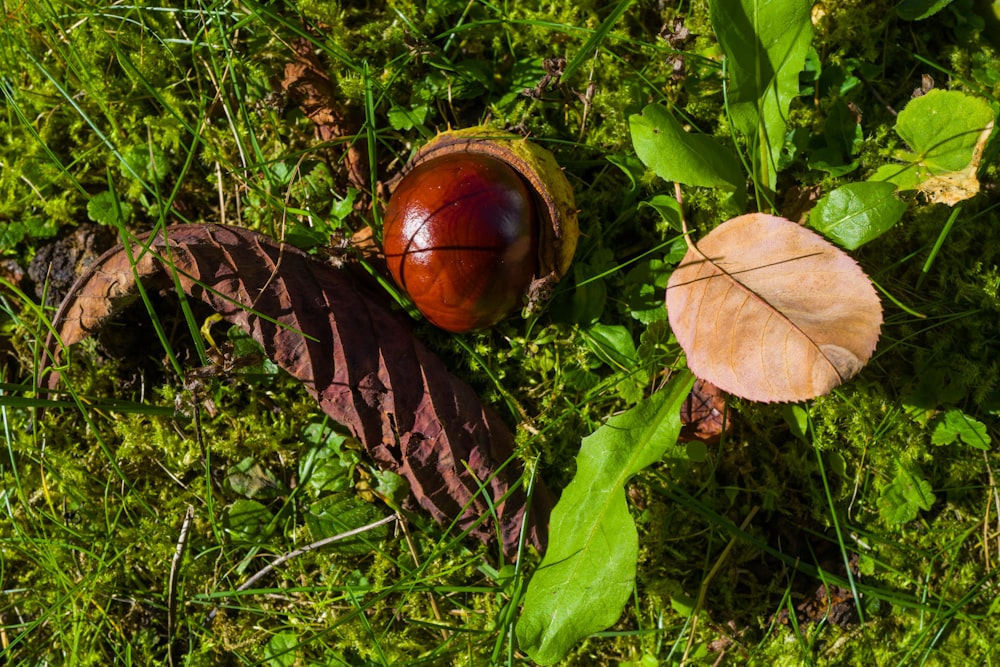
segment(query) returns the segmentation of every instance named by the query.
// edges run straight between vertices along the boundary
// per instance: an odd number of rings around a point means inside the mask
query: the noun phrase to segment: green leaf
[[[305,517],[306,525],[312,537],[316,541],[337,535],[369,524],[385,517],[375,506],[360,499],[352,492],[329,495],[311,504]],[[370,553],[374,545],[388,536],[388,528],[384,525],[377,528],[352,537],[332,543],[328,548],[344,553],[359,555]]]
[[[360,459],[356,452],[343,447],[346,437],[332,430],[320,423],[312,423],[305,428],[304,439],[313,444],[299,461],[299,483],[304,485],[317,497],[325,493],[348,490],[353,484],[352,474]]]
[[[896,7],[896,14],[905,20],[923,20],[935,14],[950,4],[954,0],[902,0]]]
[[[377,496],[395,510],[400,511],[406,501],[410,496],[410,488],[405,478],[398,474],[391,471],[374,468],[369,471],[375,483],[373,490]]]
[[[641,115],[635,114],[630,117],[630,127],[633,144],[639,158],[662,179],[692,186],[720,188],[734,192],[743,188],[744,176],[739,164],[738,157],[711,136],[686,132],[681,125],[668,110],[657,104],[650,104],[644,108]]]
[[[854,157],[863,139],[863,132],[857,116],[844,101],[837,99],[829,108],[825,122],[823,134],[818,136],[802,127],[793,131],[793,141],[808,137],[809,150],[806,160],[808,168],[825,171],[835,177],[842,176],[855,170],[861,162]],[[806,137],[800,136],[803,131]]]
[[[92,196],[87,204],[87,213],[90,220],[99,224],[112,225],[117,222],[117,209],[114,202],[115,194],[109,191],[103,191]]]
[[[665,262],[657,259],[653,259],[648,261],[640,262],[627,273],[624,279],[624,286],[622,297],[630,313],[633,318],[647,324],[651,322],[666,319],[666,313],[664,302],[666,285],[673,267]]]
[[[910,101],[897,118],[896,130],[912,150],[895,156],[904,164],[891,164],[880,167],[869,180],[892,182],[902,190],[920,189],[932,202],[953,205],[978,193],[979,183],[976,176],[984,149],[994,126],[994,113],[984,99],[960,92],[935,89]]]
[[[246,457],[238,463],[230,466],[226,473],[226,480],[233,491],[248,498],[261,497],[274,497],[280,494],[284,489],[274,473],[264,467],[251,457]]]
[[[587,345],[603,362],[614,368],[628,370],[634,367],[637,359],[634,341],[628,329],[620,325],[610,325],[597,323],[584,332]]]
[[[430,108],[426,105],[418,105],[410,109],[406,109],[400,106],[393,106],[387,114],[389,122],[392,128],[396,130],[407,131],[412,129],[417,126],[422,126],[425,121]]]
[[[911,100],[899,114],[897,119],[896,130],[914,152],[917,159],[933,173],[961,170],[969,165],[973,151],[984,129],[993,124],[994,115],[987,101],[982,98],[955,91],[933,89],[926,94]]]
[[[269,534],[268,528],[272,519],[272,513],[262,504],[256,500],[241,499],[234,502],[226,508],[223,520],[224,528],[229,535],[236,539],[253,542],[258,542]]]
[[[166,154],[163,149],[155,145],[147,144],[142,144],[125,151],[124,155],[125,163],[120,165],[121,174],[127,178],[132,178],[137,176],[144,181],[151,181],[161,182],[170,172],[170,165]]]
[[[673,229],[678,232],[683,232],[681,210],[680,205],[674,196],[656,195],[648,200],[638,204],[639,208],[651,208],[657,211],[662,219]]]
[[[896,188],[892,183],[868,181],[847,184],[832,191],[819,201],[809,216],[809,225],[827,237],[845,248],[853,250],[881,235],[899,221],[908,205],[894,196]]]
[[[612,419],[584,440],[577,461],[577,473],[562,495],[551,515],[549,545],[541,564],[528,585],[523,609],[516,631],[519,644],[537,664],[548,665],[561,660],[579,640],[614,623],[621,614],[634,586],[638,548],[637,530],[626,504],[625,483],[640,470],[658,460],[675,444],[680,431],[680,407],[694,383],[691,374],[684,371],[675,376],[668,387]]]
[[[576,261],[573,266],[574,280],[576,287],[562,317],[576,324],[587,326],[596,321],[602,313],[607,299],[607,288],[604,279],[599,277],[599,269],[584,261]]]
[[[773,191],[777,176],[777,163],[786,135],[789,105],[799,92],[799,74],[803,69],[812,37],[811,2],[804,0],[710,0],[710,20],[725,56],[729,74],[728,103],[734,127],[750,141],[755,181]]]
[[[936,445],[951,444],[959,440],[977,449],[989,451],[991,440],[985,424],[967,415],[960,410],[948,410],[937,422],[933,430],[931,438],[932,443]]]
[[[295,631],[289,630],[285,630],[272,636],[265,647],[265,651],[266,664],[270,667],[291,667],[296,664],[297,659],[296,650],[300,644],[299,639]]]
[[[25,238],[27,231],[24,224],[20,222],[4,222],[0,221],[0,249],[5,250],[11,250]]]
[[[782,415],[792,434],[796,437],[804,442],[809,442],[809,414],[807,410],[799,404],[784,404],[782,407]]]
[[[929,510],[932,506],[936,499],[931,486],[921,475],[919,471],[913,466],[898,462],[895,476],[891,483],[882,490],[879,500],[879,505],[883,518],[890,524],[902,524],[913,520],[918,514],[920,510]]]

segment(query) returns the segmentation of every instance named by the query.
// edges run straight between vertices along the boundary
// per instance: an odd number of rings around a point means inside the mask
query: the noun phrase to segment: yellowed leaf
[[[976,175],[981,162],[983,151],[994,127],[992,121],[984,129],[977,140],[970,163],[964,168],[958,171],[940,173],[930,177],[917,185],[917,189],[924,194],[930,202],[944,204],[952,206],[979,193],[980,184]]]
[[[868,361],[876,346],[882,321],[882,307],[870,280],[851,257],[813,232],[781,217],[763,214],[748,214],[725,222],[690,249],[669,280],[666,299],[670,324],[693,372],[731,394],[762,402],[800,401],[823,395],[855,375]]]

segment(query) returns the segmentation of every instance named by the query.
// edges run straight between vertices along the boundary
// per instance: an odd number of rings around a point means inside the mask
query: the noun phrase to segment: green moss
[[[102,9],[72,1],[19,7],[2,39],[0,83],[8,93],[0,140],[0,253],[26,259],[42,239],[87,219],[88,198],[112,187],[137,230],[163,220],[228,221],[280,235],[291,224],[312,225],[345,196],[338,143],[322,144],[300,110],[282,104],[277,84],[295,40],[307,34],[343,103],[359,109],[370,92],[376,177],[384,182],[417,144],[438,129],[489,121],[527,133],[556,152],[575,188],[583,232],[576,265],[538,320],[511,319],[490,332],[456,339],[418,323],[418,335],[516,429],[519,449],[556,491],[571,480],[579,442],[640,389],[651,391],[678,350],[662,330],[632,317],[626,273],[641,254],[677,235],[639,201],[672,188],[635,168],[627,118],[651,101],[669,105],[697,130],[731,142],[723,103],[720,61],[705,3],[677,6],[637,1],[574,72],[533,99],[521,93],[539,82],[545,57],[575,58],[614,6],[594,2],[485,4],[395,2],[390,8],[303,0],[294,7],[241,5],[230,12],[172,11],[148,3]],[[681,447],[628,488],[642,539],[636,598],[611,635],[587,639],[568,662],[593,663],[676,657],[684,650],[691,606],[714,568],[691,654],[712,663],[722,649],[748,664],[887,664],[952,661],[988,651],[996,633],[989,625],[989,579],[995,555],[981,537],[997,456],[961,445],[932,446],[929,421],[937,410],[959,408],[995,429],[1000,367],[995,350],[1000,278],[1000,221],[990,199],[999,166],[984,169],[984,196],[966,202],[926,273],[922,269],[951,211],[916,199],[897,228],[856,253],[880,286],[922,318],[883,300],[887,324],[874,362],[853,382],[807,406],[811,429],[803,441],[788,428],[781,408],[733,401],[735,430],[701,459]],[[225,597],[270,559],[311,539],[303,518],[313,499],[298,478],[305,425],[322,420],[315,402],[286,377],[209,379],[194,393],[151,363],[142,382],[87,343],[77,348],[68,378],[81,396],[131,398],[178,409],[172,416],[50,410],[31,433],[28,411],[7,409],[6,453],[0,465],[8,521],[0,527],[3,555],[0,619],[17,652],[37,662],[74,656],[78,664],[123,662],[126,651],[165,660],[167,579],[184,513],[195,512],[180,579],[179,623],[193,664],[264,661],[272,637],[294,636],[302,663],[426,661],[459,664],[509,652],[506,612],[518,604],[518,580],[502,585],[484,573],[491,556],[469,544],[442,550],[440,527],[410,528],[414,555],[401,537],[360,558],[321,550],[294,558],[247,595]],[[790,120],[808,139],[790,159],[780,185],[829,189],[870,174],[903,147],[893,121],[927,70],[941,86],[1000,91],[998,70],[965,2],[956,2],[932,21],[908,22],[894,16],[895,3],[850,1],[817,5],[813,92],[795,102]],[[844,555],[858,554],[856,577],[868,623],[844,630],[827,624],[782,625],[775,616],[813,595],[823,572],[842,582]],[[822,138],[831,109],[844,103],[859,109],[864,139],[854,148],[860,168],[838,179],[808,166],[813,137]],[[235,539],[227,531],[227,507],[244,498],[226,478],[230,468],[249,458],[280,482],[259,501],[272,518],[268,533]],[[902,460],[931,486],[936,503],[895,525],[878,504]],[[612,368],[589,348],[584,331],[593,321],[625,327],[641,345],[637,369]],[[720,192],[693,188],[684,192],[687,220],[701,235],[735,212]],[[675,80],[660,29],[680,14],[695,37],[685,49],[685,79]],[[14,350],[24,378],[35,363],[28,341],[44,337],[36,317],[25,307]],[[424,124],[402,131],[389,124],[390,109],[427,106]],[[378,216],[368,213],[338,217],[333,227],[350,232]],[[365,465],[352,468],[352,484],[365,478]],[[757,513],[744,532],[735,529],[752,511]],[[205,624],[215,604],[226,608]],[[457,630],[445,640],[438,625]]]

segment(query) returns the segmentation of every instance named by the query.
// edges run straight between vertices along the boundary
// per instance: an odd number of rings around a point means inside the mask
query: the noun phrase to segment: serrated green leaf
[[[879,236],[896,224],[907,208],[907,204],[894,196],[896,188],[892,183],[867,181],[847,184],[832,191],[819,201],[809,216],[808,224],[831,240],[848,249],[853,250]]]
[[[579,640],[614,623],[621,614],[634,586],[638,548],[638,537],[634,522],[628,511],[624,487],[629,478],[664,455],[676,442],[681,428],[679,410],[693,383],[693,376],[686,371],[677,375],[666,388],[609,421],[583,441],[577,460],[577,474],[565,490],[551,515],[549,545],[541,564],[529,583],[521,616],[516,629],[519,644],[538,664],[547,665],[561,660]]]
[[[733,192],[743,189],[744,178],[737,156],[709,135],[693,134],[686,131],[667,109],[657,104],[650,104],[644,108],[641,115],[630,116],[630,127],[633,144],[639,158],[662,179],[692,186],[721,188]]]
[[[346,437],[327,428],[323,424],[315,423],[307,426],[304,435],[306,441],[314,443],[300,460],[299,467],[300,484],[305,485],[315,497],[327,493],[348,490],[353,484],[352,474],[360,458],[355,452],[342,447]]]
[[[936,499],[931,486],[921,475],[916,467],[902,463],[897,463],[896,474],[891,483],[882,490],[879,500],[879,505],[883,518],[890,524],[903,524],[915,519],[920,510],[929,511]]]
[[[950,4],[954,0],[902,0],[896,7],[896,11],[897,15],[906,20],[923,20],[935,14]]]
[[[387,115],[391,127],[396,130],[408,131],[417,126],[423,125],[426,119],[429,109],[428,105],[418,105],[410,109],[399,106],[393,106],[389,111]]]
[[[933,430],[931,438],[932,443],[936,445],[951,444],[959,440],[980,450],[989,450],[991,441],[986,425],[957,409],[948,411],[937,422]]]
[[[27,234],[27,230],[23,224],[19,222],[0,222],[0,251],[10,250],[23,240]]]
[[[786,135],[789,105],[799,92],[799,74],[803,69],[812,37],[811,9],[812,3],[805,0],[711,0],[709,4],[711,21],[720,45],[725,55],[729,78],[728,99],[730,115],[737,130],[750,141],[755,180],[770,190],[774,189],[777,177],[777,164]]]

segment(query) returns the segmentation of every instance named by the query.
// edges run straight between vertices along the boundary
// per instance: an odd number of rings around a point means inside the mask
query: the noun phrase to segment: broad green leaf
[[[938,445],[951,444],[959,440],[975,448],[989,451],[991,440],[985,424],[967,415],[960,410],[948,410],[937,422],[932,433],[931,440],[933,444]]]
[[[896,130],[916,154],[922,164],[935,173],[960,170],[969,165],[974,150],[984,129],[992,126],[995,116],[986,100],[962,92],[934,89],[924,95],[911,100],[898,116]]]
[[[906,203],[893,196],[897,188],[892,183],[867,181],[847,184],[832,191],[819,201],[809,216],[809,225],[831,240],[848,249],[853,250],[877,237],[889,229],[901,218],[907,207]]]
[[[659,176],[665,180],[692,186],[721,188],[733,192],[743,189],[744,177],[737,156],[711,136],[686,132],[681,125],[667,109],[656,103],[645,106],[641,115],[635,114],[630,117],[630,127],[633,144],[639,158]]]
[[[730,114],[736,129],[749,140],[756,182],[773,191],[777,176],[777,163],[786,135],[789,105],[799,92],[799,75],[804,66],[812,36],[811,11],[812,2],[805,0],[711,0],[709,4],[711,21],[724,54],[729,75],[728,100]]]
[[[551,515],[549,545],[541,564],[529,583],[521,616],[516,629],[519,645],[540,665],[552,664],[562,659],[579,640],[612,624],[619,618],[634,587],[638,542],[635,524],[628,511],[624,487],[629,478],[664,455],[675,443],[680,431],[680,407],[694,383],[689,372],[677,374],[666,388],[609,421],[583,441],[577,460],[577,474],[565,490]]]
[[[246,499],[240,499],[227,506],[223,518],[223,524],[226,532],[235,539],[254,542],[259,541],[267,537],[272,518],[272,514],[264,505],[257,501]]]
[[[903,163],[886,165],[876,171],[870,180],[891,182],[903,190],[918,189],[932,202],[953,205],[978,193],[980,185],[976,175],[984,149],[994,126],[994,113],[984,99],[956,91],[935,90],[910,101],[897,118],[896,130],[912,150],[896,155]]]
[[[808,139],[808,151],[806,155],[806,163],[809,168],[824,171],[835,177],[842,176],[853,171],[859,166],[860,162],[856,155],[863,139],[863,133],[858,117],[843,100],[837,99],[829,108],[824,125],[823,134],[817,135],[807,128],[797,128],[791,132],[793,142]],[[793,143],[791,147],[797,151],[798,147]]]
[[[604,309],[607,299],[607,287],[604,279],[600,276],[602,269],[584,261],[575,261],[572,268],[575,287],[571,298],[564,301],[555,301],[553,305],[555,317],[583,326],[588,326],[597,321]]]
[[[906,523],[916,518],[920,510],[929,510],[936,499],[931,486],[921,475],[915,467],[898,461],[896,474],[891,483],[882,490],[879,500],[879,505],[883,518],[890,524],[901,524]]]
[[[589,328],[585,332],[585,339],[588,346],[603,362],[614,368],[625,369],[631,369],[636,364],[636,348],[631,334],[628,329],[620,325],[610,325],[598,323]]]

